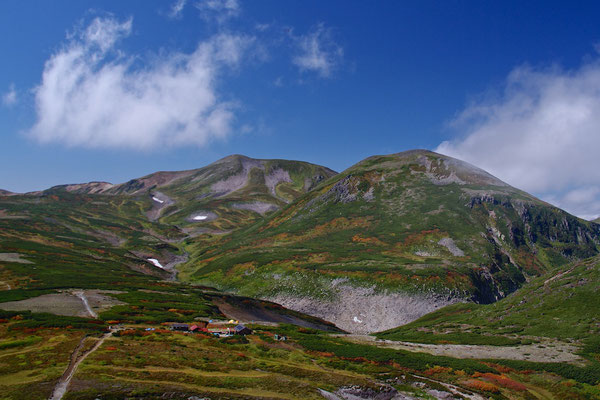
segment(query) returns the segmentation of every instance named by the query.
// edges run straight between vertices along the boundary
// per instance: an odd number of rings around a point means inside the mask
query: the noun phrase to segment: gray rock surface
[[[291,309],[328,320],[343,330],[354,333],[368,333],[386,330],[405,324],[417,319],[426,314],[447,305],[460,301],[459,299],[445,298],[434,295],[398,293],[376,294],[372,288],[360,288],[343,285],[338,287],[336,300],[325,300],[281,294],[268,299]]]

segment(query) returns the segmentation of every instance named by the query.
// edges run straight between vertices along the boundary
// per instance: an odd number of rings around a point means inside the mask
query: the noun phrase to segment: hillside
[[[589,342],[591,338],[596,345],[600,327],[598,323],[600,319],[600,300],[597,295],[600,290],[600,255],[592,258],[577,262],[561,269],[555,269],[542,277],[534,278],[515,293],[493,304],[488,305],[462,304],[452,305],[427,315],[407,325],[378,334],[377,336],[384,339],[425,342],[429,343],[442,342],[470,343],[474,340],[487,340],[492,341],[499,336],[540,337],[548,337]],[[596,349],[595,353],[599,353],[600,349]]]
[[[321,181],[335,175],[335,172],[327,168],[305,162],[284,160],[260,160],[238,155],[233,155],[217,161],[203,168],[185,171],[159,172],[121,184],[115,185],[104,182],[93,182],[85,184],[57,186],[45,192],[66,191],[72,193],[115,195],[124,195],[144,200],[144,210],[149,219],[179,226],[186,235],[196,236],[200,234],[222,234],[259,220],[263,217],[279,209],[313,188]]]
[[[594,222],[598,224],[600,224],[600,217],[596,219],[591,222]]]
[[[299,399],[340,398],[466,398],[529,399],[535,397],[586,399],[596,394],[600,375],[590,337],[597,337],[596,301],[584,302],[597,288],[598,278],[588,262],[564,267],[565,261],[596,253],[597,225],[579,220],[501,182],[481,170],[427,151],[369,158],[337,176],[326,168],[304,163],[231,156],[196,171],[162,172],[118,185],[102,182],[58,186],[39,193],[0,195],[0,373],[4,398],[46,399],[66,389],[65,398],[271,398]],[[528,341],[539,331],[522,323],[535,311],[543,323],[538,307],[557,309],[548,314],[563,319],[550,326],[566,341],[568,325],[577,325],[575,344],[564,343],[552,353],[568,352],[552,362],[503,360],[499,357],[454,358],[354,342],[330,322],[258,298],[270,298],[317,315],[331,315],[340,327],[368,327],[413,319],[428,311],[459,300],[493,301],[520,286],[525,279],[524,298],[532,307],[499,324],[493,319],[514,314],[510,307],[486,315],[519,295],[520,291],[493,305],[457,304],[442,309],[469,317],[462,307],[482,314],[464,322],[464,329],[439,339],[435,326],[412,337],[416,341],[469,340],[502,345]],[[207,321],[232,328],[238,319],[254,331],[246,337],[171,331],[168,324]],[[529,298],[541,295],[532,288],[545,281],[557,299],[542,304]],[[580,359],[571,350],[581,343],[591,365],[566,364]],[[245,297],[196,284],[209,282],[253,297]],[[430,314],[448,329],[447,311]],[[180,268],[187,283],[173,281],[175,268]],[[506,328],[504,322],[523,325],[523,334]],[[384,333],[392,340],[407,333],[396,330]],[[471,328],[467,324],[487,324],[490,317],[489,327]],[[534,276],[548,270],[555,278]]]
[[[256,297],[271,299],[288,307],[325,318],[347,330],[361,332],[387,329],[409,322],[440,307],[457,301],[494,302],[514,291],[529,279],[567,262],[592,256],[598,252],[599,226],[579,219],[501,181],[482,170],[461,161],[431,152],[418,150],[385,156],[370,157],[328,180],[264,222],[228,236],[212,247],[200,246],[193,250],[195,262],[181,267],[181,278],[194,282],[206,284]]]
[[[25,194],[0,195],[0,284],[15,293],[16,289],[68,288],[84,288],[107,289],[113,287],[115,279],[125,281],[125,285],[147,282],[149,278],[173,279],[176,264],[188,261],[188,255],[182,248],[182,240],[194,236],[212,237],[209,233],[222,233],[260,219],[313,187],[318,181],[335,174],[330,169],[302,162],[277,160],[256,160],[241,156],[230,156],[198,170],[175,172],[160,172],[117,185],[104,182],[57,186],[44,191]],[[206,218],[193,218],[200,215]]]

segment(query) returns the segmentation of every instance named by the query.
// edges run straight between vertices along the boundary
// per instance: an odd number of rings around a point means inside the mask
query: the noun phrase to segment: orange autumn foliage
[[[356,243],[371,244],[379,246],[383,246],[387,244],[383,242],[382,241],[375,237],[363,237],[358,234],[357,234],[352,237],[352,241]]]
[[[499,387],[491,383],[475,379],[472,379],[465,382],[464,381],[465,386],[466,386],[473,389],[478,390],[484,391],[492,393],[497,393],[500,391]]]
[[[452,368],[447,367],[435,366],[431,368],[430,368],[425,371],[424,372],[425,375],[431,376],[437,374],[439,374],[448,373],[452,371]]]
[[[526,386],[510,378],[505,375],[501,375],[490,373],[476,373],[472,376],[481,378],[488,382],[492,383],[499,386],[513,390],[519,391],[523,391],[528,390]]]

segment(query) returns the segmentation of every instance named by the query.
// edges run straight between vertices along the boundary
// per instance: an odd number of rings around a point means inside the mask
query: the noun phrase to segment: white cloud
[[[441,143],[435,151],[465,160],[485,169],[514,186],[526,190],[583,218],[591,218],[600,215],[600,130],[600,60],[587,62],[575,70],[564,70],[556,66],[544,69],[525,66],[517,68],[510,73],[499,96],[469,105],[453,122],[452,126],[463,133],[454,140]]]
[[[322,77],[330,77],[332,73],[341,62],[343,55],[343,48],[334,41],[330,30],[321,23],[316,26],[312,31],[304,35],[295,38],[297,45],[298,51],[292,62],[302,71],[310,71],[315,72]]]
[[[223,68],[238,66],[245,49],[251,44],[252,38],[222,34],[200,43],[191,54],[177,53],[162,55],[142,67],[135,55],[127,56],[115,48],[119,39],[131,33],[132,20],[121,22],[111,18],[96,18],[83,32],[71,38],[65,47],[50,57],[45,64],[41,84],[34,90],[38,122],[27,132],[42,143],[57,142],[72,146],[95,148],[117,148],[148,149],[166,146],[201,146],[212,140],[226,137],[232,129],[235,105],[222,99],[217,90],[217,84]]]
[[[96,56],[101,56],[107,51],[112,48],[117,41],[123,37],[130,35],[132,26],[132,17],[124,22],[120,22],[111,18],[95,18],[90,24],[80,35],[80,40],[93,50],[100,50],[100,54]],[[97,49],[93,48],[97,45]]]
[[[169,13],[169,17],[174,18],[178,18],[181,16],[187,2],[187,0],[176,0],[172,5]]]
[[[3,94],[2,97],[2,102],[4,106],[10,107],[16,104],[18,99],[14,84],[11,84],[8,91]]]
[[[202,17],[207,20],[222,23],[231,18],[236,17],[240,14],[241,10],[238,0],[200,0],[195,5],[200,12]]]

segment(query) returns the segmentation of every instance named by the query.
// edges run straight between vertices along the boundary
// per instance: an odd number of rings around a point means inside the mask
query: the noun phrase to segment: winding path
[[[112,329],[103,335],[90,349],[83,353],[79,354],[84,345],[84,343],[87,337],[82,338],[77,348],[73,351],[69,365],[59,380],[49,400],[61,400],[66,392],[71,381],[78,367],[85,359],[89,355],[99,348],[106,339],[112,335],[113,331]]]

